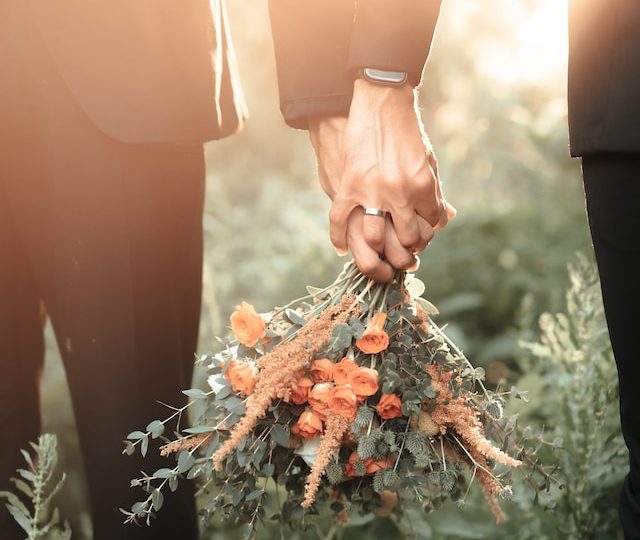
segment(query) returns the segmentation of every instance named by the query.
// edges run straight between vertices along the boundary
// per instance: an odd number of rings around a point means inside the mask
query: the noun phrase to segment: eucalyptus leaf
[[[285,314],[288,320],[292,323],[296,325],[303,326],[308,323],[306,319],[305,319],[293,309],[286,309]]]
[[[195,459],[193,455],[187,450],[182,450],[178,456],[178,470],[181,474],[187,471],[195,464]]]
[[[206,399],[207,395],[202,389],[196,388],[190,388],[192,389],[183,390],[182,393],[187,396],[193,399]]]

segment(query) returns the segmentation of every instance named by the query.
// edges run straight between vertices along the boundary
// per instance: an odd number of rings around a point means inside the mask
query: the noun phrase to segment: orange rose
[[[333,379],[336,384],[348,384],[348,373],[358,368],[358,365],[352,360],[346,357],[334,365],[333,374]]]
[[[366,474],[373,474],[381,470],[387,469],[393,467],[395,463],[395,459],[392,455],[388,455],[383,459],[379,460],[369,459],[364,460],[365,470],[366,468]]]
[[[308,396],[308,402],[310,406],[316,413],[325,414],[329,407],[329,398],[331,390],[334,385],[330,382],[315,384],[311,389]]]
[[[332,380],[333,370],[335,365],[333,361],[328,359],[322,359],[318,360],[314,360],[311,365],[309,372],[312,379],[316,383],[328,382]]]
[[[359,367],[348,374],[348,381],[354,392],[358,396],[364,396],[366,397],[374,395],[378,389],[378,372],[374,369],[363,367]]]
[[[363,333],[362,337],[356,341],[356,346],[363,352],[367,354],[373,354],[378,353],[386,349],[389,344],[389,336],[384,330],[384,325],[386,320],[387,314],[383,312],[380,312],[375,314],[373,318],[369,322],[367,327]]]
[[[309,378],[304,376],[295,381],[290,394],[289,401],[295,404],[300,405],[306,402],[308,398],[310,389],[313,385],[313,381]]]
[[[227,372],[229,376],[233,390],[247,395],[253,393],[255,387],[258,368],[252,362],[244,362],[238,363],[232,362]]]
[[[355,471],[354,466],[355,462],[361,459],[357,452],[352,452],[349,457],[348,462],[345,466],[344,473],[344,477],[354,477],[358,476]]]
[[[355,471],[354,466],[357,461],[361,460],[363,462],[365,469],[365,474],[373,474],[379,471],[393,467],[395,463],[395,458],[389,454],[386,458],[379,460],[375,460],[371,458],[362,460],[357,452],[353,452],[350,456],[348,462],[345,467],[344,474],[345,477],[354,477],[358,476]]]
[[[226,370],[223,375],[225,379],[229,380],[230,382],[230,373],[233,368],[236,364],[236,360],[232,359],[229,363]],[[224,365],[224,363],[221,364]]]
[[[236,311],[230,317],[231,327],[234,335],[240,343],[248,347],[253,347],[259,339],[263,337],[265,332],[265,323],[261,316],[257,313],[252,305],[243,301],[240,306],[237,306]]]
[[[357,402],[356,396],[349,385],[339,385],[332,388],[329,395],[328,405],[332,412],[346,418],[353,420],[356,416]]]
[[[391,419],[403,416],[402,415],[402,403],[400,399],[396,394],[392,393],[393,394],[383,394],[376,406],[376,410],[382,419]]]
[[[323,430],[323,425],[322,418],[310,409],[306,409],[300,416],[296,424],[290,431],[295,435],[301,436],[306,439],[312,439],[321,434]]]

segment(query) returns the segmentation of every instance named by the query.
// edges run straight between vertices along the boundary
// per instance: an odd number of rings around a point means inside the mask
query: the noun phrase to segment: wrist
[[[405,101],[413,104],[414,96],[415,92],[413,86],[407,82],[398,85],[382,84],[370,81],[363,77],[359,77],[353,81],[353,99],[358,99],[365,97],[375,99],[394,99],[400,101]]]
[[[354,102],[362,102],[367,103],[370,107],[371,105],[382,104],[391,101],[401,104],[403,103],[411,107],[414,107],[415,91],[413,87],[410,83],[406,82],[400,85],[388,85],[372,82],[362,77],[354,80],[354,89],[352,103],[352,107]]]

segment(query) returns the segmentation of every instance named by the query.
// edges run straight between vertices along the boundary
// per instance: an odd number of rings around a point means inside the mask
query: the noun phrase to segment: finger
[[[444,199],[442,195],[439,178],[437,161],[432,153],[428,153],[428,159],[429,165],[424,173],[423,184],[426,186],[420,198],[416,200],[416,212],[428,222],[432,226],[437,225],[441,220],[441,211],[444,206]]]
[[[395,269],[406,270],[416,265],[416,258],[412,250],[403,246],[398,238],[391,219],[387,218],[385,230],[385,243],[384,254],[385,258]]]
[[[363,223],[363,211],[360,209],[355,209],[351,214],[348,224],[348,229],[347,233],[348,243],[356,264],[362,273],[378,282],[388,282],[392,280],[394,276],[394,268],[387,262],[382,260],[377,252],[369,246],[364,237],[362,229]]]
[[[411,249],[417,249],[420,244],[420,230],[417,219],[418,217],[413,207],[407,206],[405,208],[399,209],[391,209],[391,215],[394,228],[397,236],[401,244],[405,247]]]
[[[420,216],[417,216],[418,223],[420,232],[420,241],[414,250],[416,252],[420,252],[424,250],[432,239],[435,233],[434,227],[431,226],[430,223]]]
[[[336,195],[329,213],[330,227],[330,239],[335,248],[338,255],[342,256],[348,254],[347,233],[347,226],[349,217],[355,206]]]
[[[385,239],[385,216],[376,216],[364,214],[363,219],[363,226],[362,224],[364,238],[370,247],[380,254],[384,253]],[[374,208],[379,208],[379,206],[374,206]]]

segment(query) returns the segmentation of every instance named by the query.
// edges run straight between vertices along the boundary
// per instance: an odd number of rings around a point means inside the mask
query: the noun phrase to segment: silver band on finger
[[[385,217],[387,213],[386,211],[377,208],[369,207],[364,207],[364,214],[367,215],[379,217]]]

